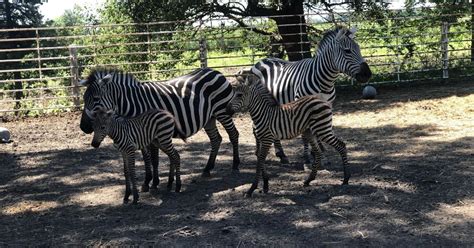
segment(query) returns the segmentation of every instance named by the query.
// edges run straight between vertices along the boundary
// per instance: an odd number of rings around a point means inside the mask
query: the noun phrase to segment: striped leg
[[[145,148],[141,150],[144,161],[145,167],[145,180],[142,186],[141,191],[144,192],[148,192],[149,190],[149,184],[152,179],[151,162],[151,157],[150,150]]]
[[[202,174],[203,177],[208,177],[210,176],[210,172],[214,167],[216,158],[222,139],[221,135],[220,135],[216,126],[216,119],[212,118],[206,125],[204,128],[207,134],[210,139],[211,145],[211,153],[208,160],[207,164]]]
[[[239,169],[240,160],[239,153],[239,141],[238,143],[239,133],[237,129],[236,129],[233,121],[231,116],[225,115],[219,115],[218,117],[217,115],[217,120],[223,125],[228,135],[233,147],[233,164],[232,169],[236,171],[240,170]]]
[[[321,164],[321,153],[322,153],[319,146],[315,141],[314,137],[311,133],[307,131],[303,136],[305,142],[311,144],[312,153],[314,154],[314,160],[312,164],[312,168],[310,173],[308,177],[304,182],[305,187],[309,186],[310,182],[314,180],[316,178],[317,172]]]
[[[331,146],[336,150],[338,151],[341,157],[343,164],[344,177],[343,181],[343,185],[349,184],[348,183],[349,179],[351,176],[351,174],[348,167],[348,160],[346,146],[344,142],[340,139],[339,138],[332,135],[333,136],[326,136],[322,138],[322,142],[323,141]]]
[[[133,196],[133,204],[137,204],[138,202],[139,197],[138,192],[136,180],[135,165],[135,151],[132,147],[126,151],[128,157],[127,160],[127,164],[129,176],[129,180],[131,183],[131,188]],[[128,195],[127,198],[128,200]]]
[[[151,161],[153,168],[153,179],[151,188],[153,189],[157,189],[159,184],[159,149],[156,145],[152,144],[151,143],[150,148]]]
[[[274,141],[275,155],[280,158],[280,163],[283,164],[288,164],[289,162],[289,160],[286,154],[285,154],[281,144],[280,140],[276,140]]]
[[[160,149],[169,157],[170,163],[170,167],[168,183],[167,187],[168,191],[171,191],[174,178],[175,176],[176,178],[176,185],[175,192],[180,192],[181,187],[180,170],[180,156],[172,144],[170,138],[169,142],[165,143],[166,144],[161,144]]]
[[[123,162],[124,167],[125,185],[126,185],[124,198],[123,200],[123,204],[128,203],[130,194],[131,194],[130,181],[128,166],[128,159],[129,161],[128,155],[126,152],[122,152]]]
[[[264,170],[265,162],[266,157],[268,154],[269,149],[272,143],[272,140],[268,139],[261,139],[260,141],[260,145],[258,157],[257,162],[255,179],[250,188],[247,192],[245,196],[247,197],[251,197],[254,191],[258,186],[259,181],[263,174],[262,170]],[[265,171],[264,180],[264,191],[266,186],[266,190],[268,193],[268,176]]]

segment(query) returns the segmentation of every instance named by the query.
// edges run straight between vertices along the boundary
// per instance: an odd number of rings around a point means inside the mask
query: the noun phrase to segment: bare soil
[[[259,246],[474,246],[474,158],[474,83],[457,84],[391,88],[379,88],[379,94],[376,100],[360,100],[360,90],[340,90],[336,100],[334,122],[336,134],[346,141],[353,175],[349,186],[341,186],[342,170],[339,156],[330,148],[327,153],[331,165],[324,166],[310,187],[303,188],[303,181],[309,172],[296,169],[301,162],[302,142],[298,139],[283,142],[292,164],[282,166],[272,153],[268,158],[269,170],[271,174],[269,195],[258,191],[249,199],[242,197],[253,179],[256,160],[250,119],[245,115],[237,117],[235,121],[240,132],[241,170],[239,174],[231,174],[232,149],[225,133],[221,128],[224,139],[212,178],[201,178],[200,174],[206,162],[210,148],[206,135],[201,131],[185,143],[175,140],[182,159],[183,188],[181,193],[167,192],[165,187],[169,160],[161,153],[160,174],[161,182],[159,190],[148,193],[140,193],[140,203],[136,205],[122,205],[124,181],[120,156],[108,140],[99,150],[90,147],[91,135],[82,134],[79,128],[80,113],[69,113],[46,117],[24,119],[0,124],[11,130],[14,143],[0,144],[0,246],[131,245],[244,247]],[[143,163],[140,159],[137,163],[139,181],[143,179]]]

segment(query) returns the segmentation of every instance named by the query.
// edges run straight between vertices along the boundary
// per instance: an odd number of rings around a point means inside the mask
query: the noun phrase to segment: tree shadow
[[[0,199],[0,217],[3,224],[0,228],[0,244],[17,245],[117,245],[124,244],[190,246],[200,245],[237,246],[284,246],[289,245],[342,246],[351,245],[364,246],[415,245],[472,246],[472,221],[467,220],[453,223],[444,223],[436,216],[444,204],[452,205],[469,198],[472,191],[472,151],[473,137],[467,137],[451,140],[436,140],[437,126],[413,125],[405,127],[387,125],[374,128],[336,128],[336,133],[347,141],[351,165],[359,168],[348,186],[340,186],[342,175],[339,155],[329,149],[328,154],[333,166],[320,171],[315,182],[309,187],[303,188],[302,183],[308,172],[297,171],[292,166],[281,166],[272,154],[269,158],[268,170],[272,173],[269,195],[256,191],[253,198],[242,197],[254,177],[254,167],[256,160],[253,143],[241,143],[242,166],[239,174],[231,174],[232,150],[229,143],[223,143],[211,178],[205,179],[199,177],[210,150],[208,142],[193,142],[176,144],[182,157],[183,193],[167,193],[162,184],[157,192],[140,194],[140,205],[122,205],[123,181],[120,154],[109,145],[97,150],[66,149],[53,151],[16,154],[23,159],[36,160],[36,165],[19,168],[8,154],[1,159],[9,165],[0,168],[3,195]],[[300,140],[284,141],[285,147],[290,147],[290,157],[300,153]],[[160,175],[166,182],[168,159],[161,155]],[[143,169],[139,169],[139,178],[143,178]],[[442,230],[453,230],[445,235]],[[448,235],[457,232],[456,238]]]

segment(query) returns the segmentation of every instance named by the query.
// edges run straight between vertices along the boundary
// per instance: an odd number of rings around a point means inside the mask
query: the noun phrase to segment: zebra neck
[[[125,84],[119,85],[119,91],[113,95],[117,98],[113,100],[116,105],[118,111],[120,115],[128,117],[133,117],[138,115],[144,112],[150,108],[149,101],[145,101],[140,97],[135,96],[143,96],[148,95],[144,92],[148,92],[153,95],[155,90],[150,89],[153,87],[145,87],[145,85],[141,83],[133,82],[128,82]]]
[[[338,76],[340,72],[339,71],[334,64],[333,52],[328,49],[329,51],[318,53],[315,57],[313,61],[313,79],[315,83],[319,84],[319,88],[320,92],[312,92],[315,93],[326,92],[330,92],[334,86],[334,82]]]
[[[248,108],[249,108],[249,112],[254,123],[259,123],[259,125],[265,125],[265,126],[271,121],[269,117],[267,116],[271,115],[279,110],[279,106],[277,105],[273,105],[269,103],[269,100],[265,99],[264,100],[265,96],[263,96],[256,93],[258,92],[253,92],[250,97],[251,97],[250,102]]]

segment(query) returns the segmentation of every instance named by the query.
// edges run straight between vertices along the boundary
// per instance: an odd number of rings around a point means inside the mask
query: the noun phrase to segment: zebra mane
[[[259,80],[257,80],[257,81],[253,83],[253,86],[261,99],[262,99],[268,104],[273,107],[278,106],[279,106],[279,103],[278,102],[272,95],[269,91],[267,87]]]
[[[324,49],[327,45],[332,43],[334,39],[340,30],[343,29],[347,31],[345,32],[349,31],[345,26],[339,25],[334,29],[333,29],[326,31],[323,35],[323,37],[319,43],[318,46],[317,52],[318,52],[322,49]]]
[[[98,67],[93,68],[89,73],[85,80],[85,82],[83,85],[87,86],[96,81],[101,78],[97,78],[99,77],[103,77],[108,74],[114,74],[124,76],[131,79],[136,82],[141,82],[137,79],[136,79],[134,75],[132,74],[116,68],[98,66]]]

